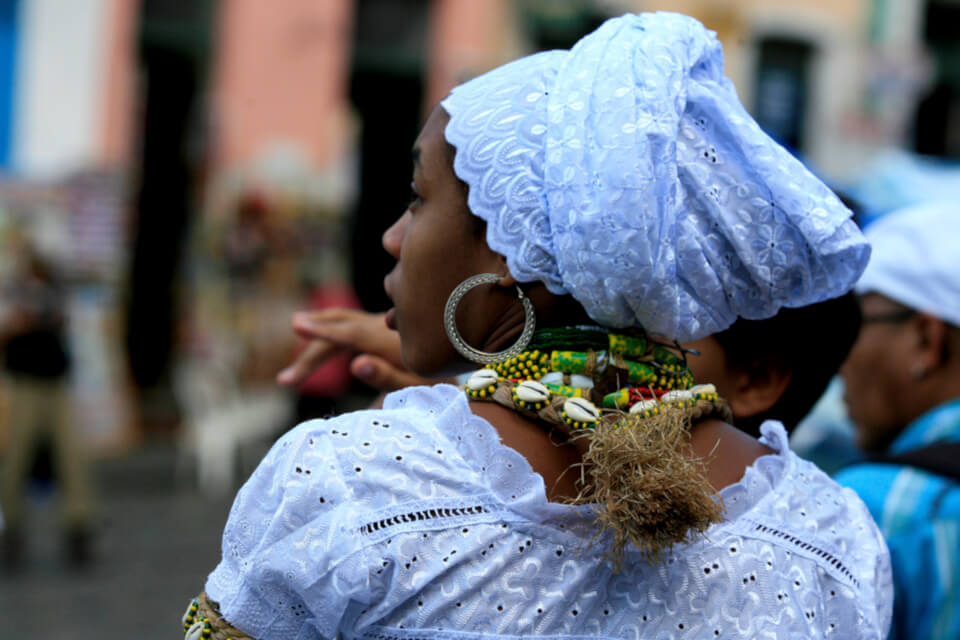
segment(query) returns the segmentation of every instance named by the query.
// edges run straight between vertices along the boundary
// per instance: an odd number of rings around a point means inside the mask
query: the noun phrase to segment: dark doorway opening
[[[805,124],[807,117],[810,67],[814,50],[810,44],[802,40],[775,37],[761,40],[759,46],[754,107],[753,114],[760,126],[774,139],[795,153],[803,152],[805,136]]]

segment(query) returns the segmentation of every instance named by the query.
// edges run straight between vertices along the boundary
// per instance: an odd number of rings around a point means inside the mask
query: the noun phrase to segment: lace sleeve
[[[255,638],[290,637],[334,637],[349,601],[371,592],[369,564],[360,540],[351,533],[364,508],[351,499],[351,490],[343,476],[330,433],[350,416],[334,420],[303,423],[278,441],[238,493],[223,534],[221,562],[207,579],[206,592],[219,604],[222,615],[230,623]],[[314,632],[303,635],[304,626],[313,626]]]

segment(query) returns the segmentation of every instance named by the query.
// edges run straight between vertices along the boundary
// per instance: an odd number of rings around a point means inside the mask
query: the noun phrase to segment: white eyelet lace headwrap
[[[870,249],[845,207],[829,189],[761,130],[741,105],[731,83],[724,77],[721,44],[698,21],[678,14],[658,13],[612,18],[568,51],[545,52],[515,61],[461,85],[441,103],[450,116],[445,138],[456,148],[454,171],[469,187],[468,208],[487,223],[488,245],[505,256],[511,273],[521,282],[543,281],[552,293],[573,295],[596,322],[609,327],[637,326],[685,342],[728,328],[738,317],[760,319],[772,316],[783,306],[802,307],[849,291],[867,263]]]

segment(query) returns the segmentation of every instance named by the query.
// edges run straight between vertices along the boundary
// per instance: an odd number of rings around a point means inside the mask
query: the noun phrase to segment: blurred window
[[[755,95],[754,116],[762,128],[773,138],[794,152],[802,151],[804,138],[809,80],[809,68],[814,48],[808,43],[800,40],[781,38],[767,38],[760,41]]]

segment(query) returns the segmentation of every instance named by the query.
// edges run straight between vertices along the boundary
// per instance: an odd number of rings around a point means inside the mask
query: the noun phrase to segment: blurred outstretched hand
[[[339,308],[333,308],[324,310],[296,312],[293,316],[293,328],[296,334],[310,342],[297,358],[277,375],[277,382],[282,385],[293,386],[302,382],[317,368],[335,354],[344,352],[357,353],[350,363],[350,373],[373,388],[386,392],[410,386],[434,384],[439,381],[422,378],[409,372],[402,363],[399,334],[386,326],[383,313],[377,314],[359,310]]]

